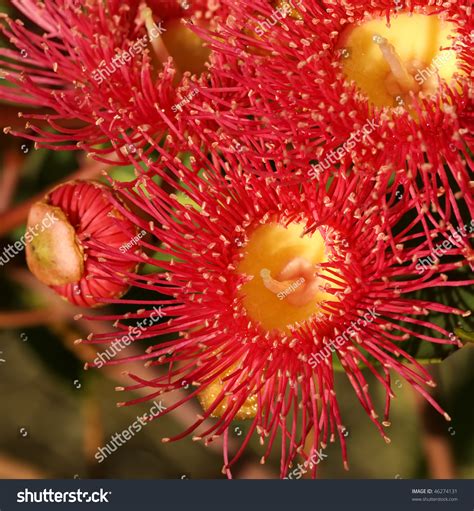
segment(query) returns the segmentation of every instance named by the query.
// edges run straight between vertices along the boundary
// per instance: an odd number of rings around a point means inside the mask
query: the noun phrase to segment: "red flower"
[[[27,127],[33,132],[13,133],[33,140],[48,148],[72,150],[80,147],[104,157],[111,151],[109,138],[124,130],[127,126],[142,127],[150,134],[161,137],[172,123],[179,124],[173,107],[189,95],[191,90],[188,69],[199,78],[201,72],[207,75],[205,62],[208,53],[197,36],[179,20],[179,16],[193,17],[196,24],[207,25],[218,7],[217,0],[198,0],[186,2],[152,0],[148,6],[137,0],[121,1],[109,0],[105,2],[13,0],[13,5],[34,24],[33,28],[4,15],[6,23],[1,29],[13,45],[13,49],[0,49],[5,76],[15,87],[0,87],[0,99],[40,108],[38,112],[21,115],[28,120]],[[141,145],[137,137],[124,149],[134,154]],[[125,145],[122,139],[117,145]]]
[[[214,32],[205,36],[214,45],[216,62],[213,77],[216,88],[208,106],[195,105],[189,116],[189,122],[218,124],[221,129],[201,129],[209,140],[232,151],[236,143],[253,151],[257,159],[272,159],[282,147],[285,163],[295,167],[296,174],[302,179],[318,177],[311,174],[311,165],[334,169],[352,162],[369,174],[374,169],[383,169],[394,178],[393,187],[406,187],[406,193],[419,197],[420,208],[437,209],[446,221],[454,218],[461,223],[458,198],[464,200],[473,216],[474,208],[469,179],[472,171],[473,129],[473,86],[474,58],[471,51],[474,27],[471,0],[451,0],[438,5],[417,0],[406,2],[351,0],[343,2],[307,0],[281,1],[279,10],[262,0],[243,0],[237,4],[232,1],[232,16]],[[410,10],[431,17],[440,16],[452,23],[458,32],[447,45],[456,51],[458,72],[449,84],[444,78],[432,85],[442,65],[418,69],[420,80],[432,76],[421,85],[421,92],[414,92],[406,85],[407,93],[393,92],[393,104],[376,105],[373,98],[361,90],[357,80],[343,66],[361,50],[348,46],[348,30],[373,18],[382,17],[395,24],[397,17]],[[368,134],[354,141],[354,136],[368,123],[372,124]],[[295,6],[294,14],[282,17],[282,4]],[[416,30],[411,33],[405,31],[403,37],[424,38]],[[238,101],[230,102],[227,93],[230,87]],[[415,81],[418,74],[410,78],[416,91],[420,88]],[[227,79],[228,88],[223,90],[219,82]],[[382,81],[376,87],[390,87]]]
[[[195,386],[188,396],[168,407],[167,414],[192,397],[199,397],[205,412],[184,432],[164,441],[176,440],[192,433],[207,443],[224,435],[224,471],[227,476],[255,432],[266,446],[261,463],[266,461],[279,431],[284,439],[281,456],[281,477],[286,475],[297,453],[310,457],[322,446],[339,436],[345,466],[347,461],[343,421],[334,389],[334,351],[367,414],[386,441],[392,391],[390,369],[405,379],[450,420],[425,389],[434,385],[429,374],[409,352],[407,339],[450,345],[459,343],[445,330],[425,318],[430,311],[461,315],[463,310],[413,297],[412,292],[426,288],[467,285],[473,281],[448,281],[446,274],[463,265],[463,245],[452,238],[444,254],[437,254],[435,263],[422,268],[419,259],[431,255],[436,238],[447,239],[449,235],[432,230],[430,238],[424,235],[415,199],[407,196],[397,201],[386,192],[383,172],[370,178],[358,173],[343,171],[331,181],[324,174],[320,181],[284,186],[275,178],[261,178],[247,172],[252,165],[244,154],[229,155],[226,162],[213,150],[210,159],[195,152],[190,169],[155,146],[163,159],[150,170],[170,182],[181,179],[177,195],[168,196],[148,175],[142,175],[134,185],[115,183],[125,199],[144,212],[136,216],[118,203],[114,204],[120,213],[162,242],[142,243],[142,247],[156,252],[160,260],[141,255],[142,260],[156,267],[156,274],[127,274],[127,280],[136,287],[157,294],[140,301],[141,310],[134,311],[135,300],[120,299],[120,304],[130,304],[130,311],[116,324],[120,330],[129,331],[129,320],[148,318],[153,313],[152,306],[162,306],[168,321],[148,327],[142,337],[157,341],[138,358],[169,369],[165,375],[147,380],[131,374],[134,384],[124,390],[149,389],[149,395],[119,405],[131,405],[189,385]],[[230,459],[227,450],[230,425],[235,418],[252,419],[239,451]],[[381,417],[375,412],[362,367],[374,374],[386,392],[386,405]],[[112,342],[117,332],[89,338],[83,342]],[[207,430],[198,429],[209,416],[217,418]],[[305,440],[312,429],[310,452],[302,453]],[[419,334],[418,326],[430,327],[433,333]],[[124,258],[134,263],[138,257],[125,254]],[[140,217],[154,218],[151,223]],[[412,218],[404,226],[403,218]]]
[[[93,307],[107,304],[113,299],[121,297],[129,288],[126,278],[122,277],[128,272],[136,270],[137,262],[132,260],[141,251],[138,242],[145,233],[140,233],[132,222],[119,213],[111,204],[109,188],[97,182],[72,181],[54,188],[44,199],[33,206],[28,217],[28,233],[26,250],[28,266],[35,276],[73,304],[84,307]],[[122,275],[121,281],[111,282],[110,273]],[[116,251],[113,256],[104,255],[104,249],[112,249]],[[125,261],[123,255],[128,252],[130,256]]]

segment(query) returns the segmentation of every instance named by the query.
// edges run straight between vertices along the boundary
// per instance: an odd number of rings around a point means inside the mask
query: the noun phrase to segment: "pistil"
[[[393,78],[400,88],[400,93],[405,94],[411,91],[417,93],[420,89],[413,76],[409,72],[405,64],[398,54],[394,46],[385,38],[378,35],[374,35],[373,40],[379,47],[383,56],[390,68],[391,72],[388,78]]]
[[[315,295],[320,288],[320,280],[315,273],[315,268],[307,259],[300,257],[295,257],[289,261],[275,279],[271,277],[271,272],[267,269],[262,269],[260,273],[266,288],[284,299],[291,305],[295,307],[301,307],[305,306],[314,300]]]

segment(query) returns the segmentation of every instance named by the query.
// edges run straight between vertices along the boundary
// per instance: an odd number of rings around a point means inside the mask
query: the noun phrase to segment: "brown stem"
[[[82,413],[84,437],[83,435],[84,449],[84,453],[87,469],[87,476],[93,478],[98,478],[105,477],[102,465],[98,464],[94,457],[98,447],[104,444],[104,435],[103,416],[98,398],[94,392],[90,392],[84,397],[81,410]]]
[[[57,322],[58,315],[54,308],[46,308],[29,311],[0,312],[0,328],[19,328],[24,327],[24,328],[42,325],[50,323],[53,317]]]
[[[433,479],[456,479],[456,470],[451,446],[448,433],[449,424],[442,415],[437,412],[423,397],[416,392],[416,401],[422,424],[422,442],[428,468],[429,477]],[[429,368],[430,373],[433,374],[433,380],[439,381],[439,366]],[[437,387],[430,392],[436,400],[439,401],[439,387]]]
[[[25,157],[19,153],[17,145],[10,150],[6,151],[2,167],[3,171],[0,180],[0,213],[2,213],[8,209],[15,192],[19,179],[21,166]]]
[[[30,209],[34,203],[42,200],[49,190],[60,184],[71,180],[96,178],[102,171],[108,168],[104,168],[104,164],[95,161],[91,161],[89,163],[74,173],[60,180],[56,183],[52,185],[46,190],[38,194],[0,216],[0,236],[2,236],[24,223],[25,223]]]
[[[13,458],[4,454],[0,454],[0,479],[46,479],[52,475],[43,472],[41,469],[22,460]]]

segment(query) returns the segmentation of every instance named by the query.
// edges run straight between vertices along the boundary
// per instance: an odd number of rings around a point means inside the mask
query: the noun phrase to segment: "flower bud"
[[[95,307],[103,305],[125,294],[129,286],[123,274],[136,270],[137,262],[134,253],[140,252],[137,233],[137,226],[119,212],[112,198],[113,190],[99,182],[71,181],[55,188],[41,201],[34,204],[29,213],[26,237],[26,256],[29,269],[42,282],[73,304],[84,307]]]

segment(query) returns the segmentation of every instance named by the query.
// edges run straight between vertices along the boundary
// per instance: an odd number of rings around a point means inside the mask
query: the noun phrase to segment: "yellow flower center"
[[[237,268],[238,273],[251,279],[242,286],[239,292],[243,298],[243,305],[249,317],[267,331],[274,330],[289,333],[296,323],[300,324],[322,311],[322,304],[326,301],[339,301],[334,295],[324,290],[328,282],[324,277],[328,272],[317,265],[328,261],[328,245],[337,245],[339,235],[327,228],[324,238],[319,230],[310,235],[304,234],[305,224],[293,222],[285,227],[275,221],[256,228],[252,231],[246,244],[240,251],[242,257]],[[199,394],[199,400],[204,410],[208,410],[222,391],[226,384],[224,379],[235,371],[233,367],[217,378]],[[236,419],[254,418],[257,411],[257,395],[251,394],[236,414]],[[232,396],[224,396],[213,412],[213,416],[220,417],[231,403]]]
[[[222,374],[207,387],[203,391],[198,394],[198,398],[203,409],[207,410],[211,407],[226,385],[227,382],[222,380],[235,371],[235,366]],[[235,416],[236,419],[247,419],[255,417],[257,410],[257,396],[252,394],[244,403],[237,412]],[[225,396],[220,402],[218,406],[212,412],[211,416],[216,417],[221,417],[230,405],[232,405],[231,396]]]
[[[327,262],[326,245],[322,235],[318,230],[312,235],[304,235],[305,226],[301,223],[292,223],[285,227],[275,222],[257,227],[252,233],[246,245],[241,251],[243,257],[238,266],[238,272],[251,279],[243,285],[240,291],[245,309],[250,318],[260,324],[262,328],[269,331],[275,329],[287,332],[292,325],[303,322],[319,312],[323,301],[336,299],[324,290],[326,282],[323,277],[325,272],[317,267],[319,263]]]
[[[142,9],[141,15],[146,27],[157,64],[162,65],[167,61],[169,57],[173,58],[179,76],[188,71],[194,74],[199,74],[207,70],[205,65],[208,60],[210,54],[210,50],[204,46],[203,40],[190,29],[182,19],[171,19],[160,25],[160,33],[158,37],[154,33],[156,24],[152,9],[146,7]]]
[[[409,92],[431,94],[436,92],[440,79],[450,83],[455,73],[459,71],[456,53],[453,49],[444,49],[452,47],[456,33],[455,24],[445,21],[434,15],[413,14],[403,13],[391,19],[388,27],[385,19],[375,19],[351,28],[343,34],[341,40],[343,69],[348,79],[354,81],[375,106],[397,106],[409,101]]]
[[[205,47],[202,39],[180,20],[169,20],[165,25],[166,31],[163,35],[163,42],[169,53],[173,58],[176,66],[181,73],[188,71],[194,74],[199,74],[205,71],[210,53],[209,49]]]

